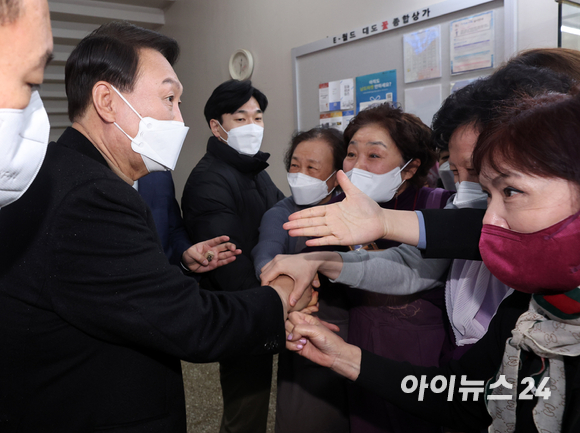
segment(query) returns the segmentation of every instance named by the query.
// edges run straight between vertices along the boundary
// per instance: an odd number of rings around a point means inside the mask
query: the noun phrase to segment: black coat
[[[68,128],[57,143],[51,143],[39,174],[23,198],[0,210],[0,432],[87,432],[102,429],[112,432],[185,432],[185,410],[180,361],[208,362],[243,353],[258,354],[273,352],[283,345],[284,337],[281,303],[275,291],[266,286],[242,293],[216,293],[200,290],[195,280],[184,276],[176,266],[169,265],[161,247],[150,211],[137,192],[112,172],[96,148],[78,131]]]
[[[511,332],[521,314],[527,312],[531,295],[516,291],[503,300],[490,324],[487,333],[465,353],[458,361],[451,361],[446,367],[422,367],[395,361],[364,351],[362,355],[360,375],[355,382],[406,411],[428,421],[462,431],[480,430],[489,425],[491,420],[485,405],[484,397],[480,394],[476,402],[471,393],[466,401],[462,401],[462,395],[459,391],[461,375],[466,375],[468,380],[486,381],[495,376],[502,361],[507,339],[512,337]],[[564,363],[566,380],[565,395],[566,404],[563,416],[562,433],[575,433],[580,431],[580,357],[564,356]],[[441,375],[447,377],[447,385],[452,374],[456,379],[452,400],[448,402],[449,388],[438,394],[426,389],[422,402],[418,400],[419,390],[409,393],[403,392],[401,387],[403,379],[412,374],[418,379],[424,375],[428,385],[435,376]],[[518,399],[516,413],[517,419],[515,432],[528,433],[538,432],[531,417],[538,396],[531,400]],[[517,396],[526,388],[521,382],[525,377],[529,377],[541,370],[543,361],[535,354],[522,350],[519,370]]]
[[[207,152],[192,171],[185,186],[182,199],[182,209],[186,228],[191,239],[194,243],[222,235],[228,235],[230,239],[242,252],[235,262],[225,267],[217,269],[202,277],[202,287],[217,290],[244,290],[257,284],[250,252],[259,241],[259,227],[263,214],[284,197],[283,193],[277,188],[265,170],[269,154],[261,152],[254,156],[243,155],[213,136],[208,141]]]
[[[422,251],[423,257],[428,258],[444,258],[474,260],[481,260],[481,256],[479,252],[479,239],[481,234],[482,222],[486,210],[476,209],[425,209],[421,211],[424,217],[426,232],[426,249]]]

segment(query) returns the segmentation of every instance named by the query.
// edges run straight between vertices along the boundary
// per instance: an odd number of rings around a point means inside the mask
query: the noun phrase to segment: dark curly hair
[[[572,49],[564,48],[541,48],[531,49],[523,51],[516,56],[509,60],[508,64],[519,64],[537,67],[543,67],[565,75],[577,81],[580,80],[580,51]]]
[[[435,153],[431,149],[431,130],[415,115],[403,112],[401,108],[397,108],[388,103],[366,109],[357,114],[349,124],[344,133],[344,141],[348,145],[354,135],[360,128],[370,125],[377,125],[389,133],[405,161],[419,159],[421,163],[413,177],[408,182],[417,186],[423,186],[429,171],[436,161]]]
[[[447,98],[434,116],[432,125],[433,135],[433,145],[437,148],[447,150],[451,136],[457,128],[464,125],[471,124],[479,131],[497,115],[497,110],[504,102],[517,96],[526,95],[532,96],[549,91],[551,92],[566,93],[571,89],[574,83],[570,77],[546,68],[530,66],[516,61],[511,61],[492,75],[478,80],[459,90]]]

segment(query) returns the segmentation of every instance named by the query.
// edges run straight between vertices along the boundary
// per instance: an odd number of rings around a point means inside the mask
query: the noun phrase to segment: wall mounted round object
[[[231,77],[238,80],[242,81],[250,78],[253,72],[254,67],[254,63],[252,54],[247,50],[243,49],[239,49],[232,54],[229,61],[229,72]]]

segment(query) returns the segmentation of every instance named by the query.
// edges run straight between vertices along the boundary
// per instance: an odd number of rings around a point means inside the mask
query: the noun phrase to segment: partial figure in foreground
[[[52,58],[53,42],[48,4],[47,0],[0,0],[0,38],[3,42],[0,46],[0,127],[0,208],[4,208],[19,199],[27,190],[35,178],[46,154],[49,137],[50,127],[48,115],[40,98],[37,88],[43,81],[45,68]]]

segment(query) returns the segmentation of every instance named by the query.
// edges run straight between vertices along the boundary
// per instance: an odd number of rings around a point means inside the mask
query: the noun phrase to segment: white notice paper
[[[494,29],[493,11],[489,11],[462,19],[450,22],[450,29],[451,33],[450,37],[451,73],[455,74],[485,68],[492,68],[494,64],[494,48],[495,44]]]
[[[350,79],[340,80],[340,110],[350,110],[354,109],[354,79]]]
[[[404,48],[404,73],[405,83],[409,83],[429,79],[441,77],[441,34],[440,25],[428,28],[416,32],[405,34],[403,38]]]
[[[330,81],[329,84],[329,111],[335,111],[340,110],[340,81]]]
[[[441,84],[414,88],[409,89],[405,89],[405,112],[414,114],[420,118],[426,125],[430,126],[434,115],[440,107],[442,102],[442,89]]]

